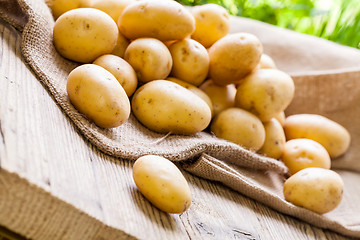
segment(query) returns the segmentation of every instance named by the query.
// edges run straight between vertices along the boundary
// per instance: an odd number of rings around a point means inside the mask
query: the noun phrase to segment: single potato
[[[342,200],[344,186],[343,181],[339,174],[331,170],[320,168],[306,168],[293,175],[285,181],[283,189],[285,200],[292,203],[297,206],[302,207],[317,213],[322,214],[329,212],[336,208]]]
[[[287,140],[299,138],[306,138],[311,139],[323,145],[328,152],[331,158],[335,158],[340,156],[344,154],[350,146],[351,138],[350,134],[343,126],[336,122],[330,119],[320,115],[316,114],[295,114],[287,117],[285,121],[284,128],[285,133]]]
[[[90,7],[91,3],[91,0],[70,0],[72,1],[66,0],[46,0],[46,3],[51,10],[53,15],[54,19],[56,19],[61,15],[66,12],[73,9],[82,8],[86,8]]]
[[[198,87],[202,90],[208,95],[211,100],[213,107],[213,116],[228,108],[234,107],[236,91],[236,89],[235,85],[231,84],[225,86],[221,86],[216,84],[210,79],[208,79],[202,84]]]
[[[282,158],[281,158],[284,163],[288,168],[291,175],[303,169],[311,167],[317,167],[326,169],[330,169],[331,165],[331,160],[329,155],[325,148],[320,144],[310,139],[304,139],[300,138],[298,139],[289,140],[285,145],[283,152]]]
[[[225,8],[217,4],[205,4],[203,5],[194,6],[191,10],[191,12],[195,19],[196,24],[195,26],[195,30],[191,36],[191,38],[201,43],[204,47],[208,48],[215,43],[215,42],[228,34],[230,29],[230,19],[229,14]]]
[[[284,127],[286,116],[284,111],[281,112],[274,117],[275,118],[278,120],[282,127],[283,125]]]
[[[238,108],[230,108],[221,112],[215,116],[211,124],[211,131],[218,137],[235,143],[249,150],[256,151],[260,149],[264,143],[265,139],[265,131],[264,127],[262,123],[256,116],[249,112],[245,110]]]
[[[125,9],[124,10],[118,21],[118,26],[121,33],[126,37],[131,40],[145,37],[156,38],[162,41],[180,40],[190,36],[195,29],[195,22],[194,18],[188,10],[176,1],[165,0],[159,1],[143,0],[132,4]]]
[[[171,54],[173,62],[173,68],[172,66],[171,76],[178,78],[184,81],[188,82],[193,85],[198,86],[204,81],[208,74],[209,66],[209,56],[206,48],[196,41],[191,39],[184,39],[174,43],[169,46],[169,50]]]
[[[273,118],[269,121],[264,123],[265,133],[265,140],[263,145],[259,151],[259,153],[272,158],[279,159],[282,155],[284,151],[285,142],[286,142],[285,134],[283,128],[277,119]]]
[[[189,135],[194,134],[203,130],[208,126],[211,120],[211,111],[206,102],[192,92],[178,84],[165,80],[155,80],[145,84],[138,89],[133,96],[132,101],[132,110],[137,119],[144,125],[155,132],[162,133],[168,133]]]
[[[145,155],[136,160],[133,166],[133,178],[136,185],[142,194],[154,205],[161,210],[168,213],[181,213],[185,211],[190,207],[192,199],[189,185],[181,172],[174,163],[163,157],[152,155]]]
[[[131,42],[127,39],[119,32],[116,45],[115,46],[111,54],[118,56],[122,58],[124,58],[125,53],[126,49],[130,43]]]
[[[122,13],[125,8],[130,4],[136,1],[134,0],[92,0],[91,7],[104,11],[106,13],[117,23],[118,19]]]
[[[257,116],[263,121],[268,121],[286,109],[292,100],[294,96],[295,87],[292,78],[287,74],[279,70],[273,69],[257,69],[246,77],[238,86],[235,101],[235,106],[248,110]]]
[[[205,101],[208,105],[211,111],[212,113],[213,111],[213,105],[211,100],[207,94],[202,90],[195,86],[189,83],[176,78],[170,77],[169,76],[166,80],[176,83],[185,88],[189,90],[198,96]]]
[[[275,69],[277,68],[275,63],[273,59],[268,55],[264,53],[261,56],[259,64],[259,68],[264,69]]]
[[[125,91],[128,97],[129,97],[135,92],[138,83],[135,71],[134,70],[128,62],[127,62],[123,59],[117,56],[110,54],[105,54],[107,55],[103,55],[96,59],[93,63],[94,64],[98,65],[104,68],[114,75]]]
[[[126,122],[130,114],[130,102],[124,90],[117,80],[110,72],[99,66],[94,64],[84,64],[72,70],[68,76],[66,88],[68,96],[71,102],[78,111],[86,116],[89,120],[94,122],[98,126],[104,128],[112,128],[117,127]]]
[[[107,54],[112,52],[116,44],[118,36],[118,29],[116,24],[109,15],[97,9],[89,8],[78,8],[67,12],[62,15],[56,20],[53,31],[54,44],[58,52],[64,57],[71,60],[82,63],[90,63],[103,54]]]
[[[238,83],[247,75],[252,71],[253,71],[258,64],[260,60],[263,49],[261,42],[256,36],[249,33],[235,33],[233,34],[229,34],[216,42],[208,50],[210,59],[209,76],[216,84],[221,85],[234,84]]]
[[[145,83],[153,80],[164,79],[169,75],[172,68],[173,61],[170,53],[166,45],[159,40],[154,38],[139,38],[130,43],[125,52],[124,58],[134,69],[137,75],[139,81]]]

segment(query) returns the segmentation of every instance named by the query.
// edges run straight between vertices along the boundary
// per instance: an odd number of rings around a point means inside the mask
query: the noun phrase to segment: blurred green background
[[[184,5],[200,5],[208,3],[215,3],[221,5],[227,9],[230,14],[254,19],[258,20],[289,29],[327,39],[341,44],[360,49],[360,0],[269,0],[177,0]]]

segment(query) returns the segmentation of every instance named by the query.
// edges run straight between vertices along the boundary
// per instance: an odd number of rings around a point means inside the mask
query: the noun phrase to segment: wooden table
[[[260,239],[264,240],[285,239],[321,239],[342,240],[347,238],[333,232],[317,228],[291,217],[281,214],[218,183],[204,180],[185,172],[183,172],[190,185],[194,199],[189,210],[179,215],[170,215],[160,211],[154,207],[138,192],[132,178],[132,162],[107,156],[100,152],[83,138],[24,62],[21,56],[20,46],[21,36],[4,22],[0,22],[0,191],[0,225],[27,238],[38,239],[197,239]]]

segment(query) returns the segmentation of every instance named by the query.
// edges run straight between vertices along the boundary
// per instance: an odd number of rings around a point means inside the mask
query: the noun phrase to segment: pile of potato
[[[343,183],[338,174],[330,170],[332,159],[345,153],[350,143],[350,136],[347,130],[337,123],[327,118],[312,114],[302,114],[285,117],[284,111],[293,99],[295,90],[294,82],[290,76],[277,68],[271,57],[263,53],[263,46],[257,37],[248,33],[229,34],[229,13],[219,5],[209,4],[194,7],[189,10],[173,0],[150,1],[146,0],[98,0],[91,2],[83,0],[71,1],[53,0],[47,2],[56,19],[53,34],[55,47],[63,57],[82,64],[69,74],[67,84],[68,97],[75,108],[100,127],[107,128],[117,127],[126,122],[131,111],[144,126],[158,133],[187,135],[209,130],[218,137],[238,144],[245,148],[266,156],[282,160],[289,169],[289,177],[284,185],[284,196],[287,201],[319,213],[325,213],[335,208],[342,199]],[[154,156],[145,156],[134,165],[134,180],[143,193],[156,189],[158,185],[147,184],[144,175],[155,180],[158,176],[152,172],[157,166],[172,169],[172,165]],[[148,197],[155,205],[167,212],[181,212],[187,209],[191,201],[187,184],[180,192],[184,192],[186,197],[176,194],[180,208],[172,207],[172,199],[159,203],[162,194]],[[175,184],[168,184],[167,193],[180,188]],[[145,164],[144,159],[150,158],[150,163]],[[160,180],[159,187],[165,180]]]

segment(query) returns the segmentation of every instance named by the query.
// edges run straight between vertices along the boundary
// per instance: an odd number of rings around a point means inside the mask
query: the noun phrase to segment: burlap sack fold
[[[347,208],[340,207],[332,214],[319,215],[287,203],[282,195],[283,174],[287,168],[280,162],[274,159],[264,157],[246,150],[235,144],[217,138],[205,131],[191,136],[170,135],[166,136],[152,132],[139,123],[133,115],[124,125],[114,129],[100,129],[76,111],[70,103],[66,94],[66,80],[68,73],[78,65],[61,57],[56,51],[52,42],[52,30],[54,23],[52,16],[44,1],[38,0],[0,0],[0,13],[2,18],[7,21],[22,33],[22,53],[25,60],[65,113],[74,123],[84,137],[104,152],[113,156],[133,160],[144,154],[156,154],[164,156],[174,161],[182,161],[186,170],[201,177],[222,182],[226,185],[279,211],[299,218],[320,227],[330,229],[348,236],[360,236],[360,219],[343,218],[339,211]],[[334,161],[333,167],[354,169],[354,163],[360,168],[356,161],[360,154],[355,146],[360,140],[360,126],[354,124],[354,119],[360,118],[360,108],[355,103],[359,102],[360,90],[359,84],[360,66],[360,53],[356,50],[336,45],[327,41],[295,33],[250,20],[232,17],[232,32],[242,31],[251,32],[257,35],[263,43],[265,51],[273,56],[279,68],[293,75],[296,86],[296,96],[287,113],[314,112],[323,114],[341,123],[351,131],[353,141],[349,153]],[[345,198],[342,205],[351,199]]]

